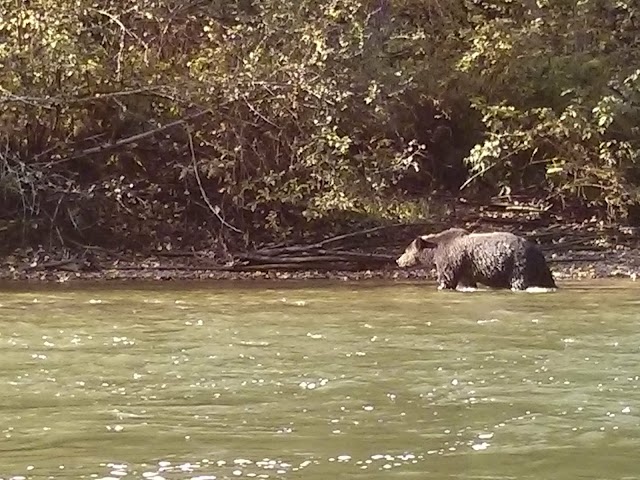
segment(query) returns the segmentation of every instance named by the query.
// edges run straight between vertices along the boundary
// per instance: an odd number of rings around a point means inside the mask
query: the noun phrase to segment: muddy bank
[[[323,236],[303,242],[261,246],[249,251],[230,252],[229,244],[209,242],[189,246],[189,251],[168,250],[149,245],[147,253],[109,250],[103,247],[77,244],[68,248],[18,248],[0,257],[0,280],[41,282],[102,281],[196,280],[333,279],[348,281],[368,279],[407,280],[435,280],[434,269],[399,269],[394,261],[417,235],[440,231],[454,224],[472,231],[511,231],[539,244],[542,249],[556,279],[560,281],[619,277],[635,280],[640,272],[640,228],[608,224],[592,219],[581,222],[527,215],[511,216],[507,213],[499,214],[472,211],[448,220],[383,226],[352,231],[331,237]]]
[[[374,268],[342,269],[338,268],[324,269],[274,269],[255,267],[249,268],[235,267],[205,255],[197,254],[119,255],[98,254],[80,257],[71,257],[41,252],[21,252],[0,259],[0,280],[39,282],[114,281],[156,280],[161,281],[206,280],[223,280],[306,279],[334,279],[348,281],[368,279],[380,279],[397,280],[416,279],[433,280],[435,271],[423,268],[400,269],[392,263]],[[635,280],[640,273],[640,248],[618,248],[606,250],[565,250],[561,252],[545,251],[546,256],[556,279],[561,280],[593,279],[617,277]]]

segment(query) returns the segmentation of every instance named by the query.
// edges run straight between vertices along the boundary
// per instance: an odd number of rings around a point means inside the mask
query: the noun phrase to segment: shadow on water
[[[638,285],[628,282],[566,283],[555,293],[470,292],[436,292],[434,284],[374,282],[343,283],[316,282],[194,283],[34,286],[12,285],[0,292],[0,427],[4,440],[0,445],[0,478],[153,478],[157,479],[270,478],[447,478],[468,479],[545,478],[630,478],[636,475],[636,454],[640,444],[638,369],[640,337]]]

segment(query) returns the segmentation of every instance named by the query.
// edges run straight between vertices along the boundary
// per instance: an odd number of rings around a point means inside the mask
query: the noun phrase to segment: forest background
[[[76,248],[89,245],[134,252],[212,248],[239,250],[282,242],[301,242],[375,226],[436,219],[452,222],[456,204],[476,209],[498,204],[540,214],[560,223],[595,218],[609,224],[640,224],[640,132],[640,5],[621,0],[235,0],[121,0],[0,0],[0,244],[6,253],[19,246]]]

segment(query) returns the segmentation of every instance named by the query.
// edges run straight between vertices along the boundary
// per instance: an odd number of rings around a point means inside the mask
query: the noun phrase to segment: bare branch
[[[194,171],[195,176],[203,199],[207,205],[210,211],[216,216],[223,226],[225,226],[233,231],[237,233],[243,234],[243,232],[237,228],[227,222],[223,218],[220,213],[222,209],[218,206],[213,206],[208,197],[203,187],[198,170],[193,142],[193,138],[191,133],[187,128],[187,132],[189,141],[189,147],[191,155]]]
[[[145,139],[158,133],[178,126],[184,125],[189,121],[202,116],[210,112],[206,111],[202,111],[195,114],[159,127],[155,129],[131,136],[113,143],[105,144],[85,150],[66,158],[61,159],[51,163],[52,165],[79,159],[98,153],[103,153],[114,150],[137,141]]]

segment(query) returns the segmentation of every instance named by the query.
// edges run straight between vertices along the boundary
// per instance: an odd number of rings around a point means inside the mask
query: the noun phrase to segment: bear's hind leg
[[[513,267],[510,281],[511,291],[524,291],[528,287],[527,282],[525,276],[525,271],[524,264],[518,261],[517,257],[515,264]]]

